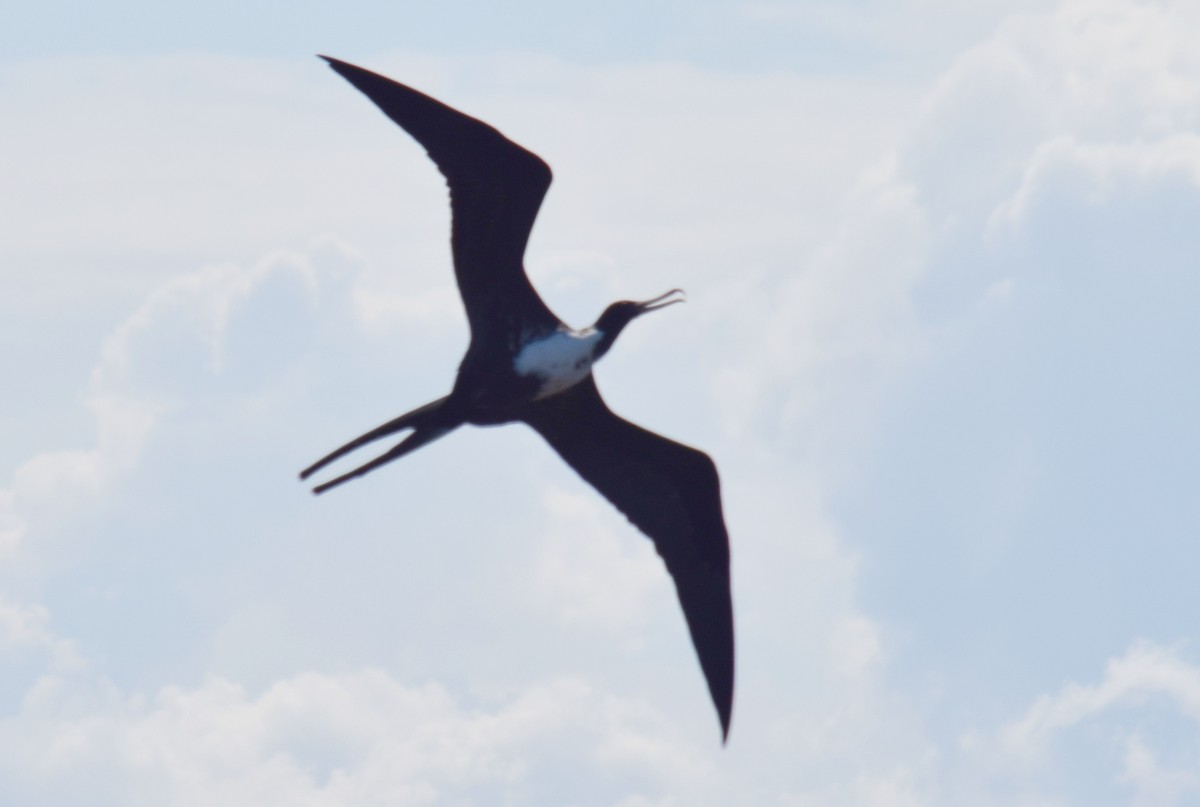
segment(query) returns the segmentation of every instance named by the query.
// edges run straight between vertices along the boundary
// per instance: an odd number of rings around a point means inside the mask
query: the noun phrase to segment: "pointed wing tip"
[[[722,746],[727,745],[730,730],[732,721],[733,699],[733,686],[731,680],[727,692],[719,701],[714,696],[714,704],[716,708],[722,731]]]
[[[318,58],[324,60],[333,70],[345,76],[348,70],[355,69],[361,71],[361,68],[356,68],[352,65],[339,59],[322,54],[317,54]]]

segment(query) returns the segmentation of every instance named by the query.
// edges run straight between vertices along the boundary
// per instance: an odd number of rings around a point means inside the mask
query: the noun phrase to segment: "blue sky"
[[[1200,199],[1200,18],[1183,1],[616,3],[585,10],[561,4],[210,4],[190,10],[140,3],[54,3],[7,9],[0,39],[0,343],[0,371],[12,380],[0,405],[0,802],[25,805],[498,804],[649,805],[1186,805],[1200,802],[1200,654],[1196,649],[1200,384],[1194,371]],[[489,121],[551,163],[556,177],[528,249],[529,271],[553,309],[582,326],[611,301],[686,287],[690,303],[634,325],[596,372],[606,399],[627,418],[710,451],[721,468],[733,554],[739,661],[733,730],[725,749],[669,583],[649,544],[523,427],[466,430],[317,500],[294,474],[337,443],[448,390],[467,333],[450,274],[445,187],[420,149],[315,58],[322,51],[399,78]]]

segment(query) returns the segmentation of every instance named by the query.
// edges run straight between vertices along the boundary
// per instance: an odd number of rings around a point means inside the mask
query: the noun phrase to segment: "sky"
[[[78,3],[6,4],[0,42],[0,399],[0,804],[40,805],[468,805],[906,807],[1200,804],[1200,497],[1200,382],[1195,371],[1200,283],[1200,8],[1186,0],[920,0],[549,3]],[[446,189],[422,150],[315,56],[323,52],[395,77],[485,120],[546,159],[556,175],[528,247],[527,269],[549,306],[576,327],[591,323],[608,302],[686,288],[689,302],[633,324],[595,372],[609,406],[635,422],[710,452],[720,469],[732,554],[739,673],[729,744],[721,736],[670,582],[651,545],[524,426],[464,430],[319,499],[295,479],[298,470],[351,437],[448,391],[468,334],[450,270]]]

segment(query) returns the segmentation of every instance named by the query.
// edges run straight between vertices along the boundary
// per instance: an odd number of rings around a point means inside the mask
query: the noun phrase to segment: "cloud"
[[[2,793],[15,803],[202,805],[308,804],[312,805],[482,803],[499,794],[554,803],[615,803],[620,798],[659,802],[665,780],[705,779],[693,762],[652,734],[655,717],[571,679],[538,683],[502,703],[467,705],[436,683],[408,687],[379,669],[339,675],[299,674],[277,682],[256,696],[232,681],[212,677],[196,687],[166,686],[150,698],[107,699],[82,713],[70,705],[71,689],[46,681],[17,715],[0,721]],[[588,794],[579,794],[570,769],[554,770],[554,766],[574,757],[607,772],[608,785],[590,785]]]
[[[1132,784],[1135,789],[1133,804],[1137,807],[1155,807],[1183,803],[1182,799],[1200,792],[1200,774],[1196,774],[1194,757],[1181,767],[1168,768],[1162,765],[1156,753],[1135,733],[1127,739],[1123,769],[1122,781]]]
[[[1005,747],[1012,753],[1037,752],[1051,736],[1122,704],[1137,700],[1147,695],[1162,695],[1171,699],[1180,712],[1200,724],[1200,669],[1183,661],[1175,651],[1148,643],[1141,643],[1131,648],[1126,654],[1107,663],[1103,680],[1094,686],[1073,685],[1066,687],[1056,695],[1040,698],[1022,719],[1004,729],[1002,736]]]
[[[78,668],[84,661],[71,641],[56,635],[49,627],[49,613],[45,607],[38,605],[19,606],[0,599],[0,656],[11,656],[32,651],[45,655],[45,663],[48,669],[58,672]]]
[[[988,223],[990,237],[997,242],[1003,238],[1020,238],[1024,229],[1072,212],[1071,208],[1086,208],[1099,213],[1105,209],[1116,211],[1107,215],[1145,233],[1148,226],[1180,226],[1200,193],[1200,138],[1190,133],[1173,133],[1158,140],[1115,143],[1085,143],[1066,136],[1054,138],[1039,145],[1027,163],[1017,191],[997,207]],[[1103,231],[1092,237],[1105,238]],[[1141,216],[1152,220],[1139,222]]]
[[[1053,694],[1040,696],[1018,716],[990,735],[972,731],[961,738],[956,766],[959,775],[948,778],[973,792],[1014,793],[1027,803],[1075,803],[1093,793],[1110,793],[1137,805],[1190,804],[1200,790],[1200,780],[1193,771],[1200,756],[1200,668],[1183,658],[1181,649],[1138,640],[1121,655],[1108,660],[1098,681],[1089,684],[1069,683]]]
[[[92,374],[85,402],[94,422],[96,444],[89,448],[47,452],[27,459],[15,469],[9,489],[0,491],[0,523],[4,528],[4,547],[10,556],[18,550],[23,537],[37,521],[47,528],[65,513],[92,506],[119,479],[137,467],[156,428],[180,411],[203,409],[205,400],[235,391],[250,397],[285,375],[313,340],[317,273],[306,256],[282,253],[268,256],[248,270],[232,265],[208,267],[174,278],[155,290],[105,341]],[[313,255],[330,255],[330,248],[320,247]]]
[[[607,503],[588,491],[576,494],[551,487],[544,498],[551,521],[535,563],[537,584],[552,613],[566,622],[601,626],[615,631],[627,628],[650,608],[674,608],[669,576],[649,541],[625,528],[618,534],[603,525],[622,524],[620,515],[606,512]]]

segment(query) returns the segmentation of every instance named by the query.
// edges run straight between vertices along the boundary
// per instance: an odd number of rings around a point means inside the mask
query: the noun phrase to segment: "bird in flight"
[[[379,457],[313,488],[318,494],[373,470],[439,438],[466,423],[483,426],[515,422],[528,423],[578,473],[653,541],[671,576],[726,740],[731,716],[734,679],[734,645],[729,548],[715,463],[704,453],[653,433],[612,414],[600,396],[591,367],[609,351],[618,335],[635,318],[683,300],[678,288],[647,301],[619,301],[608,306],[593,326],[576,331],[553,315],[531,284],[522,265],[526,242],[552,177],[547,163],[489,126],[407,86],[348,63],[321,57],[423,146],[448,183],[452,215],[451,242],[454,269],[470,328],[470,341],[450,393],[398,417],[345,444],[301,472],[301,480],[361,446],[406,430],[409,434]]]

